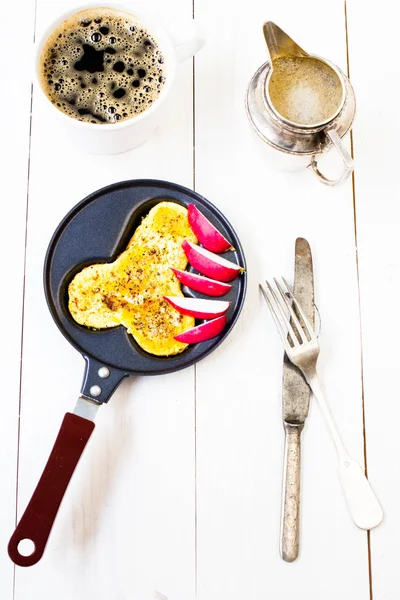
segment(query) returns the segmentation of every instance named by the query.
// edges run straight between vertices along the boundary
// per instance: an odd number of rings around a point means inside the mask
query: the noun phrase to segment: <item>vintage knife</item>
[[[291,562],[297,558],[299,549],[300,503],[300,439],[305,420],[308,414],[311,391],[302,374],[288,359],[285,353],[284,359],[282,399],[283,421],[285,432],[285,441],[283,486],[280,552],[284,561]],[[298,237],[295,246],[294,293],[307,317],[314,327],[314,292],[312,254],[307,240]]]

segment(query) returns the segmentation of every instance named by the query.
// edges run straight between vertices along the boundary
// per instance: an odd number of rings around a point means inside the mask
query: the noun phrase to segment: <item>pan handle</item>
[[[42,556],[61,502],[76,467],[95,426],[94,422],[71,413],[66,413],[48,461],[31,499],[19,523],[10,540],[8,547],[9,556],[14,563],[20,566],[32,566],[38,562]],[[19,546],[23,540],[30,540],[34,546],[32,553],[28,556],[21,554]]]

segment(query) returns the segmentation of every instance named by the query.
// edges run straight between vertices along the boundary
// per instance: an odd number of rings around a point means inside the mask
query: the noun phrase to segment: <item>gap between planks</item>
[[[33,81],[31,81],[30,108],[30,114],[28,134],[29,135],[28,150],[27,173],[26,199],[25,210],[25,230],[24,243],[23,276],[22,296],[21,319],[20,357],[19,387],[18,394],[18,416],[17,439],[16,476],[15,505],[15,527],[17,526],[18,512],[19,471],[20,461],[20,447],[21,425],[22,391],[23,367],[24,328],[25,306],[26,282],[27,247],[28,233],[29,197],[30,187],[31,152],[32,132],[33,110]],[[33,34],[32,43],[34,48],[36,33],[37,0],[34,0],[33,21]],[[14,563],[13,570],[13,583],[12,588],[13,600],[15,600],[16,588],[16,566]]]
[[[356,202],[356,188],[355,173],[353,170],[352,177],[353,215],[354,223],[354,231],[356,258],[357,286],[358,290],[359,317],[360,323],[360,345],[361,355],[360,359],[361,366],[362,413],[363,435],[363,446],[365,474],[368,479],[367,444],[365,406],[364,383],[363,343],[362,329],[361,300],[359,272],[358,247]],[[368,576],[369,578],[369,599],[373,600],[372,564],[371,551],[371,538],[370,531],[367,531]],[[347,13],[347,0],[344,0],[345,33],[346,37],[346,51],[347,75],[350,80],[349,35]],[[351,129],[350,134],[351,155],[354,161],[354,147],[353,132]]]
[[[197,472],[197,367],[195,363],[194,368],[194,464],[194,506],[195,510],[194,519],[194,540],[195,544],[194,555],[194,567],[195,577],[194,586],[195,600],[198,596],[198,524],[197,511],[198,507]],[[196,59],[194,54],[192,61],[192,169],[192,185],[194,192],[196,188],[196,83],[195,79],[196,71]],[[192,0],[192,19],[195,19],[195,0]]]

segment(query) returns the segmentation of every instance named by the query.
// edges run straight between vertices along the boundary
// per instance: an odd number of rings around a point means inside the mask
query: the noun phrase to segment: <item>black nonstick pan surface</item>
[[[210,202],[192,190],[169,182],[153,180],[132,180],[114,184],[101,189],[86,197],[69,212],[57,228],[50,242],[44,265],[44,289],[49,309],[59,329],[67,339],[83,356],[86,364],[81,393],[82,407],[66,414],[49,459],[31,499],[9,543],[8,551],[12,561],[21,566],[30,566],[39,561],[43,553],[60,504],[79,459],[94,429],[94,416],[96,407],[107,401],[124,377],[132,375],[159,375],[171,373],[194,364],[208,355],[229,335],[241,311],[245,298],[247,275],[245,271],[232,282],[232,289],[223,298],[231,302],[227,315],[227,325],[220,335],[210,340],[192,345],[176,356],[158,357],[143,351],[123,326],[102,330],[92,330],[76,323],[68,311],[68,286],[76,273],[86,266],[96,263],[113,262],[125,248],[142,219],[157,202],[168,200],[186,206],[192,202],[212,222],[231,243],[235,250],[224,253],[227,259],[246,268],[245,259],[239,239],[225,216]],[[18,546],[23,539],[30,539],[35,545],[31,555],[25,556],[20,553]],[[183,293],[188,296],[206,297],[183,286]]]

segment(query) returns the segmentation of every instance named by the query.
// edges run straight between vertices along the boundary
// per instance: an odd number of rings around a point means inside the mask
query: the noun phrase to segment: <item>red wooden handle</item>
[[[32,497],[20,521],[9,542],[8,549],[9,556],[14,563],[20,566],[31,566],[37,563],[42,556],[56,516],[67,487],[85,447],[95,426],[93,422],[71,413],[66,413],[50,456]],[[22,555],[18,549],[19,542],[26,539],[31,540],[34,544],[34,551],[28,556]]]

